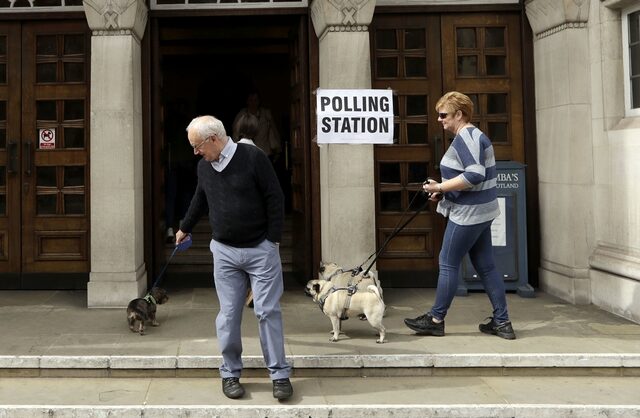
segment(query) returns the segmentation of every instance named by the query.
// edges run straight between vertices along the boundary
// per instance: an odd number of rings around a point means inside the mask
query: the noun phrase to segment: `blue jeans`
[[[504,282],[497,271],[494,261],[491,237],[491,221],[479,224],[466,226],[459,225],[449,220],[447,224],[439,257],[439,274],[435,301],[430,313],[436,319],[444,319],[456,293],[458,285],[459,272],[463,257],[468,253],[472,264],[478,274],[482,278],[483,285],[493,307],[493,317],[496,323],[502,323],[509,320],[508,315]]]

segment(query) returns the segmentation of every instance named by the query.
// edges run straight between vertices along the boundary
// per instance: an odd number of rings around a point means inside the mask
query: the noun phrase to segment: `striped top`
[[[440,167],[442,182],[460,176],[470,187],[464,190],[444,193],[444,199],[439,202],[437,212],[459,225],[474,225],[495,219],[500,213],[496,192],[497,172],[493,147],[488,137],[478,128],[472,126],[461,130],[456,136],[441,160]]]

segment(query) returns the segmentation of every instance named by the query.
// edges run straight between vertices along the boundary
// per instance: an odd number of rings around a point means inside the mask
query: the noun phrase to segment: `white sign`
[[[497,198],[499,206],[500,211],[500,215],[494,219],[491,226],[492,242],[492,246],[506,246],[506,210],[505,199],[506,198],[502,197]]]
[[[345,90],[318,89],[316,93],[317,101],[316,105],[317,119],[317,143],[368,144],[393,144],[393,108],[392,91],[387,89],[375,90],[371,89]]]
[[[39,129],[39,149],[55,149],[56,137],[55,128],[48,129]]]

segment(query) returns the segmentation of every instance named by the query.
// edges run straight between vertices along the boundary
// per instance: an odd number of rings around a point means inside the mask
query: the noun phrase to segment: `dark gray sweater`
[[[246,144],[237,144],[237,148],[231,160],[221,172],[215,171],[210,162],[201,159],[197,165],[198,181],[195,193],[181,226],[183,232],[190,232],[201,216],[208,212],[214,240],[228,245],[241,248],[254,247],[265,239],[274,242],[280,242],[282,233],[284,214],[284,197],[275,172],[267,156],[257,147]]]

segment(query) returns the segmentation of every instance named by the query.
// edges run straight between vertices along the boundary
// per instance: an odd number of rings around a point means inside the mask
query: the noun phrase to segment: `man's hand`
[[[180,243],[189,235],[181,230],[178,230],[175,236],[176,240],[176,245],[180,244]]]

